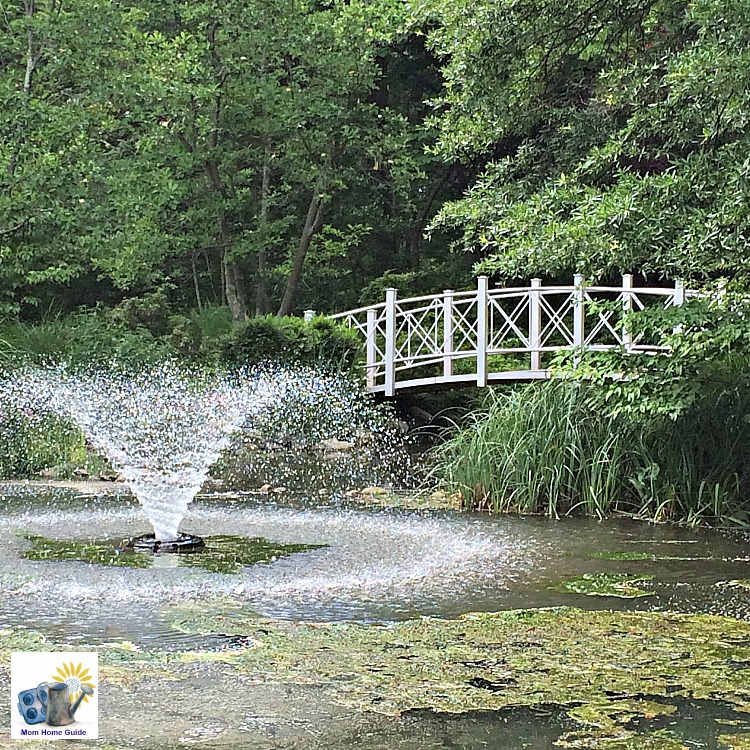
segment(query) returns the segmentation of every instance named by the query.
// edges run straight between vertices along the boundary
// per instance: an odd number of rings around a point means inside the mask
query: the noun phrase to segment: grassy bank
[[[436,451],[436,473],[452,490],[460,490],[468,507],[495,511],[544,514],[553,517],[576,512],[600,516],[622,511],[649,519],[699,523],[728,523],[746,525],[749,519],[750,469],[746,461],[750,451],[750,425],[746,419],[749,396],[740,392],[722,402],[698,405],[674,421],[667,418],[638,420],[607,415],[587,384],[555,381],[503,391],[491,391],[483,408],[473,413]]]

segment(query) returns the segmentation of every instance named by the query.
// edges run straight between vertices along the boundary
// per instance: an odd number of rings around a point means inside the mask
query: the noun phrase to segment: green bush
[[[272,316],[252,318],[232,333],[225,344],[222,358],[227,362],[237,365],[252,364],[269,361],[334,367],[340,369],[350,369],[358,363],[362,344],[360,337],[356,332],[326,318],[319,317],[307,322],[299,318],[279,318]]]
[[[0,477],[10,478],[29,477],[36,475],[43,469],[50,467],[70,466],[83,464],[86,459],[84,436],[75,426],[53,415],[35,415],[25,414],[12,406],[0,406]]]

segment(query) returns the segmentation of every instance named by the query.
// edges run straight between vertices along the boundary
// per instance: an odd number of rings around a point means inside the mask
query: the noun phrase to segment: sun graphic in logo
[[[87,669],[84,669],[81,663],[76,665],[72,662],[67,663],[63,663],[62,666],[57,668],[57,673],[52,676],[53,681],[64,683],[68,687],[71,704],[75,701],[81,692],[84,685],[87,686],[93,690],[96,686],[91,682],[92,677]],[[83,698],[83,702],[88,702],[89,694],[84,693]]]

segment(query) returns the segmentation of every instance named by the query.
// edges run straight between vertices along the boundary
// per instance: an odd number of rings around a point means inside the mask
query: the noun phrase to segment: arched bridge
[[[678,281],[670,288],[634,287],[632,274],[622,276],[622,286],[589,286],[582,276],[575,276],[573,285],[544,285],[541,279],[532,279],[529,287],[490,288],[487,277],[479,276],[477,289],[466,291],[446,290],[439,294],[399,300],[396,289],[387,289],[384,302],[331,316],[360,332],[366,343],[366,377],[368,390],[390,397],[399,392],[429,389],[433,387],[471,384],[481,387],[503,381],[524,381],[550,378],[550,357],[559,351],[583,348],[598,350],[621,348],[630,353],[655,352],[663,349],[659,342],[633,337],[621,327],[621,312],[641,310],[648,307],[681,305],[690,293]]]

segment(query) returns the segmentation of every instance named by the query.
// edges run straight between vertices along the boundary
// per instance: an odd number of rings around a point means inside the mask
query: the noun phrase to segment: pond
[[[56,647],[101,648],[105,677],[100,706],[102,734],[111,747],[193,747],[279,747],[550,748],[558,741],[569,747],[747,747],[750,717],[735,684],[731,700],[713,700],[722,690],[698,697],[695,690],[659,685],[654,695],[628,698],[651,703],[624,707],[609,695],[603,720],[584,716],[575,704],[589,706],[591,697],[580,685],[570,688],[570,706],[495,687],[499,667],[475,666],[462,656],[461,677],[470,686],[465,707],[450,691],[429,697],[430,676],[397,673],[394,668],[406,658],[429,665],[418,644],[435,644],[435,632],[413,633],[424,617],[453,620],[466,613],[561,607],[585,612],[570,628],[600,628],[606,636],[625,621],[586,620],[585,610],[708,613],[750,621],[750,543],[743,536],[618,520],[495,518],[442,510],[400,510],[354,507],[339,494],[289,492],[262,496],[251,491],[202,495],[190,506],[183,528],[204,536],[260,538],[291,551],[216,572],[170,556],[156,559],[156,569],[102,564],[81,560],[28,559],[34,536],[77,542],[125,539],[148,530],[137,503],[125,493],[83,494],[69,489],[7,483],[0,488],[0,625],[7,633],[21,624]],[[513,665],[511,681],[520,684],[518,654],[542,645],[523,646],[512,624],[487,621],[518,648],[502,657]],[[742,633],[733,633],[736,653],[728,657],[733,676],[746,668]],[[316,659],[339,642],[352,651],[342,656],[353,669]],[[464,637],[464,626],[436,625],[446,633],[446,653]],[[553,624],[535,621],[533,631],[555,641]],[[400,662],[363,658],[363,642],[372,654],[399,655]],[[655,627],[656,620],[632,620],[629,632]],[[400,703],[376,692],[400,689],[409,696]],[[285,647],[308,661],[309,670],[286,654]],[[683,627],[712,628],[701,620],[690,621]],[[702,667],[685,663],[685,676]],[[464,646],[474,653],[479,647],[469,639]]]

